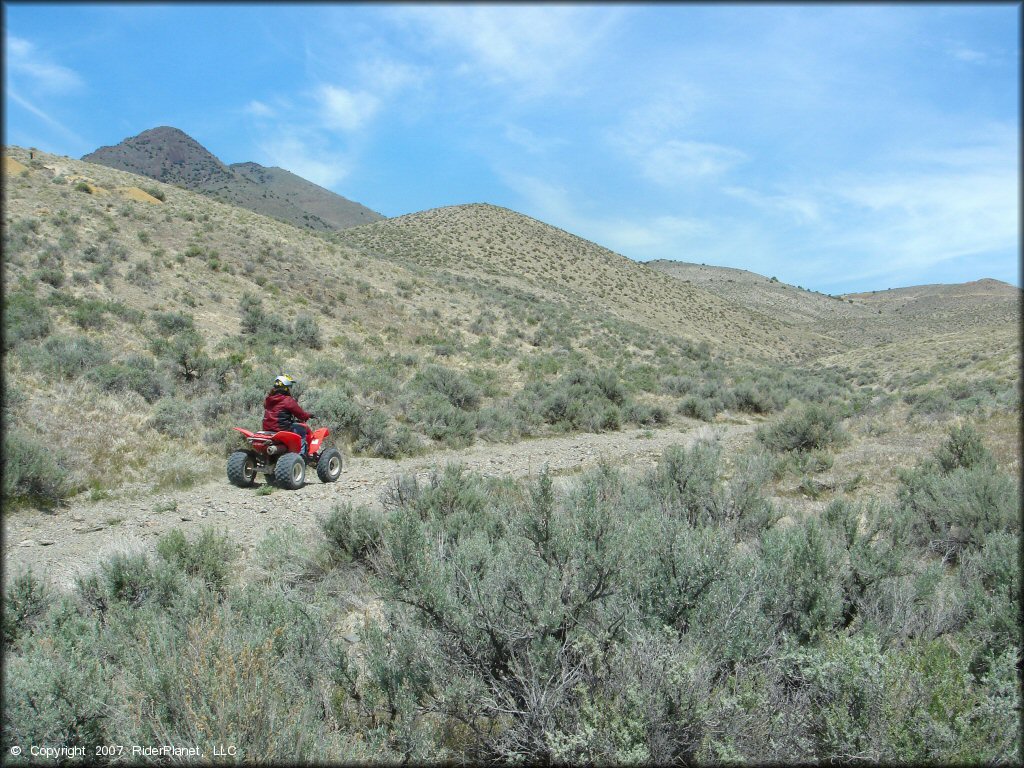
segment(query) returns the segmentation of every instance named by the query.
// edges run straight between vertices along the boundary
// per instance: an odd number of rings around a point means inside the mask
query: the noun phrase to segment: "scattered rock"
[[[18,547],[27,547],[36,546],[36,541],[29,539],[19,542]]]
[[[56,541],[52,539],[40,539],[37,543],[41,546],[50,546],[56,543]]]

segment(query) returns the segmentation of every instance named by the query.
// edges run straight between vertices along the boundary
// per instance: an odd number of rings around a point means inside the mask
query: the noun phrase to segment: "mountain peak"
[[[385,217],[365,207],[280,168],[267,168],[252,161],[226,165],[187,133],[173,126],[158,126],[144,131],[113,146],[106,146],[84,156],[82,160],[137,174],[182,187],[304,228],[318,230],[338,230],[379,220]]]
[[[104,147],[84,156],[83,161],[96,163],[150,177],[165,183],[176,184],[192,190],[205,185],[228,182],[232,176],[231,171],[197,141],[181,130],[170,126],[160,126],[126,139],[117,145]]]

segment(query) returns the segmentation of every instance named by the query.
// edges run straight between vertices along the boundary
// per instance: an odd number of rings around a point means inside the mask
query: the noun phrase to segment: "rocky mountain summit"
[[[189,135],[174,127],[162,126],[145,131],[114,146],[102,147],[84,156],[82,160],[133,173],[198,192],[220,201],[241,207],[308,229],[322,231],[339,230],[380,220],[383,216],[358,203],[321,187],[281,168],[266,168],[252,161],[226,165]]]

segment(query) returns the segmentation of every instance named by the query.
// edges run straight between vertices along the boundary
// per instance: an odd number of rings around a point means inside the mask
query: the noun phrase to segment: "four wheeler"
[[[320,480],[325,483],[337,481],[342,471],[342,454],[335,448],[325,448],[324,441],[330,433],[328,427],[309,432],[309,456],[304,462],[301,452],[301,439],[298,434],[287,431],[270,432],[266,431],[254,432],[243,428],[232,427],[242,434],[248,444],[247,448],[233,452],[227,461],[227,475],[230,482],[239,487],[251,487],[255,482],[257,473],[262,473],[279,486],[293,490],[300,488],[304,483],[307,464],[315,469]]]

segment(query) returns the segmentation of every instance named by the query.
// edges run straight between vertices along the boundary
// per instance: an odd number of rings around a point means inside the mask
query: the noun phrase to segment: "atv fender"
[[[309,452],[310,456],[316,456],[322,450],[325,439],[329,434],[329,428],[321,428],[311,432],[309,443]]]
[[[298,453],[301,451],[301,439],[299,435],[295,433],[287,431],[279,431],[272,436],[272,441],[284,444],[287,448],[289,452]]]

